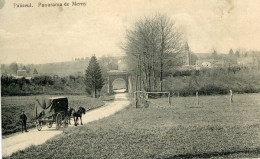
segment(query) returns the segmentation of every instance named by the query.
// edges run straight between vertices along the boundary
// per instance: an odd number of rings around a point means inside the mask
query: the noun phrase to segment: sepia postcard
[[[66,158],[70,159],[81,158],[164,158],[260,158],[260,0],[242,1],[238,0],[78,0],[0,0],[0,35],[1,101],[1,158]]]

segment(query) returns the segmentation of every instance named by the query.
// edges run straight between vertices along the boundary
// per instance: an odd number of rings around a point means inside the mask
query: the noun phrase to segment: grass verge
[[[196,105],[196,98],[192,97],[184,97],[172,99],[172,106],[162,104],[166,101],[160,99],[152,100],[149,108],[141,109],[137,109],[130,107],[110,117],[81,126],[66,129],[63,134],[55,138],[40,146],[27,148],[26,150],[15,153],[8,158],[233,158],[248,157],[246,158],[260,157],[260,113],[259,109],[260,105],[259,98],[260,94],[245,94],[235,96],[233,105],[229,107],[227,100],[229,96],[213,96],[201,97],[200,105]]]

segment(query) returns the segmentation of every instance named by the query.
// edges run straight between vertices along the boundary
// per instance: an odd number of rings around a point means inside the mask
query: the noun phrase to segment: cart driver
[[[20,119],[22,122],[22,134],[24,129],[26,133],[27,131],[28,133],[26,126],[27,117],[24,113],[24,112],[23,110],[21,116],[20,114]]]

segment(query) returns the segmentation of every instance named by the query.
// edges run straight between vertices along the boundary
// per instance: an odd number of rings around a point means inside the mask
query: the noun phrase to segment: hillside
[[[55,75],[62,76],[74,75],[83,74],[85,69],[87,68],[89,61],[87,60],[84,60],[80,61],[76,61],[60,62],[56,63],[38,64],[32,64],[27,66],[34,69],[35,67],[39,74],[51,74]]]
[[[33,76],[34,70],[35,68],[39,75],[57,75],[61,77],[72,75],[84,75],[84,72],[88,66],[89,62],[89,58],[82,59],[78,58],[74,60],[76,61],[54,62],[56,63],[35,64],[20,64],[15,63],[15,62],[9,65],[7,64],[2,64],[1,66],[1,70],[2,74],[10,74],[17,75],[17,70],[26,70],[28,76]],[[124,60],[124,57],[112,57],[108,56],[106,57],[102,57],[98,59],[98,62],[101,68],[103,74],[105,75],[107,70],[118,70],[116,69],[126,70],[127,67]]]

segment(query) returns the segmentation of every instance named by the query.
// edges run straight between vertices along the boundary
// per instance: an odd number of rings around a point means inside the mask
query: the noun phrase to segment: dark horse
[[[81,125],[83,125],[82,120],[82,114],[85,114],[86,112],[85,108],[81,107],[79,107],[78,111],[74,111],[76,110],[72,108],[69,109],[69,113],[68,113],[70,117],[69,120],[69,125],[70,123],[71,125],[70,120],[72,117],[74,119],[74,123],[76,127],[78,124],[78,120],[80,117],[81,123]]]
[[[75,109],[74,108],[70,108],[68,112],[69,120],[68,122],[71,126],[71,121],[70,123],[71,118],[75,118],[73,117],[73,113],[75,113]]]

